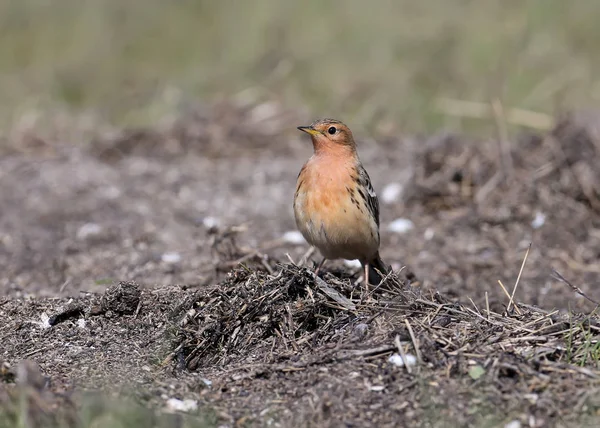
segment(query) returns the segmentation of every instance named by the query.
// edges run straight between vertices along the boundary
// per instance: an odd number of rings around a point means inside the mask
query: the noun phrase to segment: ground
[[[178,423],[182,426],[497,426],[594,426],[600,417],[598,319],[594,313],[600,249],[600,178],[595,168],[599,161],[600,146],[593,112],[560,117],[548,133],[522,133],[510,148],[502,138],[471,140],[454,134],[426,138],[358,136],[359,153],[381,197],[382,257],[397,271],[368,296],[360,286],[358,270],[341,262],[329,262],[318,281],[311,276],[312,262],[300,263],[308,245],[290,238],[295,228],[290,205],[297,173],[312,151],[309,141],[294,127],[314,119],[268,106],[219,105],[187,107],[174,121],[148,128],[99,133],[87,144],[68,144],[25,132],[4,143],[0,169],[0,264],[1,399],[8,417],[27,423],[40,419],[93,426],[137,426],[123,418],[131,417],[144,426]],[[196,404],[185,418],[176,406]],[[135,410],[139,407],[174,412],[165,414]],[[392,222],[401,218],[408,227],[400,231]]]

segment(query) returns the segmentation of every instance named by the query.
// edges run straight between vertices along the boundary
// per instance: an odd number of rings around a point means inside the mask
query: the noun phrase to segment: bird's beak
[[[320,134],[320,131],[316,130],[314,127],[310,126],[300,126],[296,129],[298,129],[311,135],[316,135]]]

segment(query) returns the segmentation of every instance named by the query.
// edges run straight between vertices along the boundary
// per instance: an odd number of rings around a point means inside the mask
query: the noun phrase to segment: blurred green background
[[[5,129],[30,110],[43,113],[61,109],[77,112],[88,111],[115,126],[148,125],[174,110],[182,97],[207,101],[251,93],[258,100],[280,100],[285,106],[304,109],[312,116],[335,116],[368,128],[400,129],[404,132],[429,132],[444,128],[465,131],[491,125],[485,109],[490,100],[498,100],[503,107],[527,110],[510,122],[533,122],[531,126],[544,128],[544,116],[527,116],[530,112],[552,114],[565,109],[593,107],[600,99],[600,2],[593,0],[430,0],[362,1],[358,0],[306,1],[258,0],[251,1],[135,0],[3,0],[0,4],[0,125]],[[439,103],[445,98],[482,104]],[[484,119],[464,119],[477,114]]]

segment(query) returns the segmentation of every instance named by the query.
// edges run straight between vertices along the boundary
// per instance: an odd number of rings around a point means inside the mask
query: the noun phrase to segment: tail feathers
[[[377,253],[374,259],[369,262],[369,283],[372,285],[376,285],[380,284],[384,276],[390,273],[391,269],[387,266],[385,264],[379,255],[379,253]]]

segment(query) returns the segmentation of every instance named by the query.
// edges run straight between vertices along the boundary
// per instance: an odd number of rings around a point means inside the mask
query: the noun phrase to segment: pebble
[[[217,228],[220,226],[220,221],[218,218],[209,216],[205,217],[202,221],[203,225],[208,229],[212,229]]]
[[[99,236],[102,232],[102,228],[99,224],[93,223],[86,223],[78,229],[76,236],[78,240],[84,240],[95,237]]]
[[[188,412],[197,410],[198,406],[198,401],[189,399],[182,400],[175,398],[169,398],[166,403],[168,410],[173,411],[184,412]]]
[[[385,204],[391,204],[397,201],[401,195],[403,191],[403,185],[397,182],[393,182],[384,187],[381,194],[381,201]]]
[[[181,262],[182,258],[180,254],[176,252],[168,252],[163,254],[162,254],[161,258],[162,262],[169,264],[176,264],[180,262]]]
[[[403,358],[398,354],[394,354],[389,357],[388,361],[393,364],[399,367],[402,367],[406,365],[412,366],[416,365],[417,361],[416,357],[415,356],[411,354],[407,354],[405,355],[406,359],[406,364]]]
[[[387,229],[394,233],[403,234],[409,231],[414,228],[414,224],[411,220],[404,218],[398,218],[390,223]]]
[[[535,229],[537,229],[544,225],[546,219],[546,215],[543,213],[539,211],[537,211],[533,220],[530,225]]]
[[[358,268],[362,267],[362,266],[359,260],[344,260],[344,265],[345,265],[350,268]]]
[[[283,234],[282,238],[286,243],[298,245],[305,244],[306,242],[304,238],[300,232],[299,231],[291,230],[293,231],[288,231]]]

